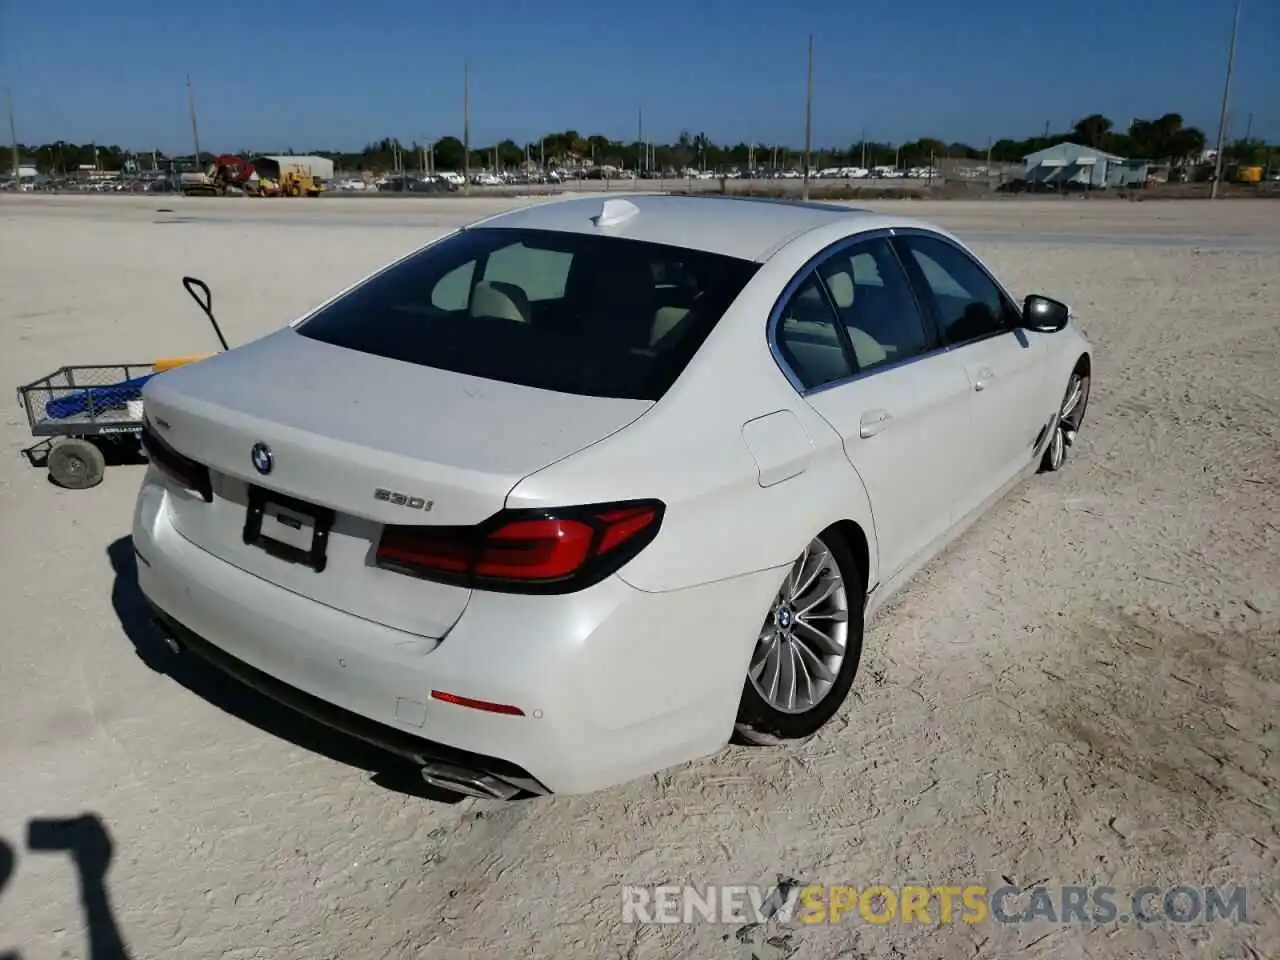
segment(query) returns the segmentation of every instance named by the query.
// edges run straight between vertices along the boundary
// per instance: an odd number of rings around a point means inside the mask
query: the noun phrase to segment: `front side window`
[[[834,253],[820,265],[818,271],[827,287],[854,352],[860,372],[910,359],[928,351],[932,345],[903,270],[888,240],[875,237]]]
[[[966,342],[1010,329],[1010,311],[999,289],[975,261],[954,245],[935,238],[917,235],[904,235],[897,240],[905,256],[917,267],[927,294],[931,298],[944,339],[951,344]]]
[[[396,360],[521,385],[580,395],[658,400],[679,375],[759,266],[749,261],[682,248],[590,234],[480,227],[462,231],[406,258],[326,306],[296,328],[299,333],[319,341]]]

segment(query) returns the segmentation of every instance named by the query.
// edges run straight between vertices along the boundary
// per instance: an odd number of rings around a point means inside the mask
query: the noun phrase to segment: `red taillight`
[[[495,703],[462,696],[442,691],[435,690],[431,692],[431,698],[439,701],[482,711],[511,716],[525,716],[524,710],[513,705]]]
[[[213,500],[210,474],[207,467],[177,452],[156,434],[144,420],[141,436],[141,441],[150,462],[180,485],[199,493],[207,503]]]
[[[664,506],[655,500],[544,511],[504,511],[479,527],[459,529],[424,526],[386,526],[376,554],[377,566],[425,578],[482,588],[564,593],[597,582],[626,563],[656,536]]]
[[[585,523],[574,519],[541,519],[512,522],[502,526],[485,537],[471,567],[473,576],[500,579],[553,580],[570,576],[590,558],[595,531]]]

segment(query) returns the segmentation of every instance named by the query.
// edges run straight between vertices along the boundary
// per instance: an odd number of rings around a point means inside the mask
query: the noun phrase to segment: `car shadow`
[[[173,653],[152,621],[151,608],[138,587],[136,558],[131,537],[125,536],[108,545],[107,554],[115,575],[111,599],[115,614],[140,659],[152,670],[166,675],[198,697],[269,734],[334,761],[368,773],[375,784],[395,792],[447,804],[457,804],[465,796],[427,785],[411,763],[358,739],[332,729],[291,710],[189,654]]]

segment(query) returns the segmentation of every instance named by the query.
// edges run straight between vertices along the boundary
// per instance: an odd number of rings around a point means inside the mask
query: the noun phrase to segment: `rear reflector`
[[[432,690],[431,695],[432,699],[468,708],[505,715],[516,716],[525,716],[524,711],[520,708],[512,705],[498,704],[461,696],[447,692]]]
[[[544,510],[503,511],[477,527],[385,526],[376,556],[377,566],[430,580],[508,592],[564,593],[597,583],[629,561],[656,536],[665,508],[659,501],[634,501],[630,502]]]

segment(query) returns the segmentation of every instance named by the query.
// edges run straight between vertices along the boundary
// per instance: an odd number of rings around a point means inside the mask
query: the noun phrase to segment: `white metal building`
[[[1060,143],[1024,157],[1026,168],[1026,180],[1032,184],[1063,187],[1070,185],[1092,187],[1105,187],[1108,183],[1108,172],[1110,167],[1123,163],[1123,158],[1089,147],[1071,143]]]
[[[318,180],[325,181],[331,180],[334,175],[334,166],[332,161],[319,156],[297,155],[269,155],[256,158],[253,162],[254,166],[264,175],[274,178],[288,172],[307,174]]]

